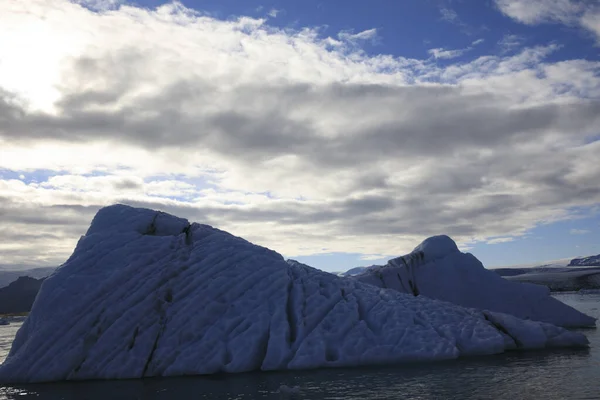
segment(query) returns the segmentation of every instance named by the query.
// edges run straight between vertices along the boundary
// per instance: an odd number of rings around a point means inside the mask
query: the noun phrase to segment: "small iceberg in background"
[[[523,285],[490,278],[479,269],[480,264],[473,256],[460,253],[451,239],[443,237],[430,238],[414,250],[413,261],[392,260],[389,265],[355,278],[340,277],[293,261],[287,263],[280,254],[214,228],[156,211],[117,205],[101,209],[69,259],[42,285],[31,312],[17,334],[8,358],[0,367],[0,382],[30,382],[93,379],[114,379],[242,372],[355,366],[453,359],[463,356],[496,354],[509,350],[568,346],[587,347],[586,336],[543,321],[557,317],[557,321],[591,323],[592,319],[559,302],[546,301],[547,291],[534,285]],[[517,306],[537,312],[527,320],[519,318]],[[504,302],[512,305],[503,312],[494,306]],[[542,302],[542,307],[527,302]],[[393,281],[403,286],[391,287]]]

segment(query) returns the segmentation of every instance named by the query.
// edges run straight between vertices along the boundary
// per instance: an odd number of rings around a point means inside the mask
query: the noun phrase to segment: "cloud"
[[[591,1],[573,0],[495,0],[496,5],[501,12],[507,16],[519,22],[530,25],[534,25],[542,23],[559,23],[571,26],[577,26],[586,30],[594,34],[599,42],[600,40],[600,26],[598,22],[598,17],[600,14],[600,5]]]
[[[572,235],[584,235],[590,233],[590,231],[589,230],[581,229],[572,229],[568,232]]]
[[[429,50],[428,49],[428,53],[436,59],[450,59],[459,57],[472,48],[459,49],[453,50],[447,50],[443,48],[434,48]]]
[[[536,24],[544,22],[559,22],[568,24],[577,22],[577,15],[582,12],[584,5],[578,1],[566,0],[496,0],[496,4],[501,11],[508,16],[520,22],[527,24]]]
[[[92,10],[99,11],[106,11],[118,9],[121,5],[125,4],[125,0],[74,0],[74,3],[79,4]]]
[[[391,258],[394,256],[390,256],[381,254],[363,254],[362,256],[361,254],[360,260],[367,261],[371,261],[383,259],[387,258]]]
[[[476,40],[472,42],[472,46],[475,46],[480,44],[486,41],[484,40],[486,39],[479,39],[477,40]]]
[[[374,41],[378,38],[377,29],[376,28],[365,30],[355,34],[349,31],[343,31],[338,34],[339,38],[345,41],[351,42],[353,43],[361,41]]]
[[[463,21],[459,16],[456,11],[448,7],[441,7],[439,10],[441,15],[440,20],[447,22],[456,26],[460,28],[460,32],[470,36],[475,34],[479,34],[484,31],[489,30],[484,24],[479,27],[475,27],[471,26]]]
[[[223,21],[185,8],[179,2],[148,10],[124,4],[109,12],[96,12],[69,2],[32,0],[26,3],[0,3],[0,52],[6,56],[0,67],[0,169],[11,172],[0,180],[0,224],[7,229],[0,240],[4,264],[57,264],[65,259],[99,207],[117,202],[160,209],[225,229],[290,256],[345,251],[367,255],[407,253],[426,236],[447,232],[463,244],[519,235],[537,225],[571,217],[571,208],[590,206],[600,203],[600,169],[596,162],[600,143],[587,140],[600,125],[600,63],[582,60],[547,61],[555,45],[525,48],[510,56],[490,55],[441,67],[436,61],[366,54],[358,43],[375,37],[376,30],[326,37],[316,28],[280,29],[267,25],[264,20],[245,17]],[[9,178],[25,174],[28,181]]]
[[[448,22],[453,23],[460,23],[460,19],[456,11],[446,7],[441,7],[443,8],[440,8],[441,19]]]
[[[502,39],[497,43],[501,48],[503,52],[510,52],[522,46],[524,42],[524,38],[518,35],[512,34],[505,34]]]
[[[497,244],[511,242],[515,240],[515,238],[513,237],[498,237],[500,238],[495,238],[487,240],[486,243],[489,244]]]
[[[268,16],[272,18],[276,18],[277,16],[281,11],[282,10],[272,9],[267,13]]]
[[[600,42],[600,7],[590,10],[584,13],[580,20],[581,25],[586,29],[590,31],[596,35],[598,41]]]

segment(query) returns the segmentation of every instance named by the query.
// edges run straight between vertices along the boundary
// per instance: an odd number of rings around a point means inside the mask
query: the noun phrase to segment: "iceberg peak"
[[[159,211],[141,208],[136,208],[121,204],[114,204],[100,209],[94,218],[85,236],[108,232],[117,232],[134,231],[143,235],[168,236],[175,236],[181,234],[191,224],[185,219],[181,218]]]
[[[460,251],[454,240],[446,235],[437,235],[425,239],[422,243],[415,247],[411,254],[422,252],[423,254],[423,261],[428,262],[443,258],[448,255],[454,253],[459,253]]]

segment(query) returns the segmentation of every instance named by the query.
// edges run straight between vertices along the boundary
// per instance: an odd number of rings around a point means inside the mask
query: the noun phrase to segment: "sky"
[[[19,269],[62,264],[100,207],[115,203],[154,208],[220,228],[318,268],[334,272],[379,263],[409,252],[428,236],[446,234],[489,267],[518,264],[600,253],[600,1],[538,0],[275,1],[187,0],[183,2],[99,0],[0,0],[0,269]]]

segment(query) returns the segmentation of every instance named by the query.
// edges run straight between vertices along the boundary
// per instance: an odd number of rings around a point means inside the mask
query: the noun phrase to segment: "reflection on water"
[[[105,381],[27,385],[16,385],[0,388],[0,398],[19,399],[34,397],[45,399],[165,399],[183,398],[206,399],[281,399],[285,398],[300,399],[490,399],[600,399],[600,333],[596,330],[585,330],[592,347],[584,350],[566,350],[515,352],[489,357],[394,367],[343,369],[291,372],[262,373],[121,381]],[[595,317],[600,317],[600,294],[559,294],[557,298]],[[279,389],[283,386],[300,388],[297,393]]]
[[[9,318],[4,318],[11,323],[8,325],[4,325],[0,326],[0,363],[5,359],[9,352],[14,338],[18,329],[19,329],[22,324],[24,317],[7,317]]]

